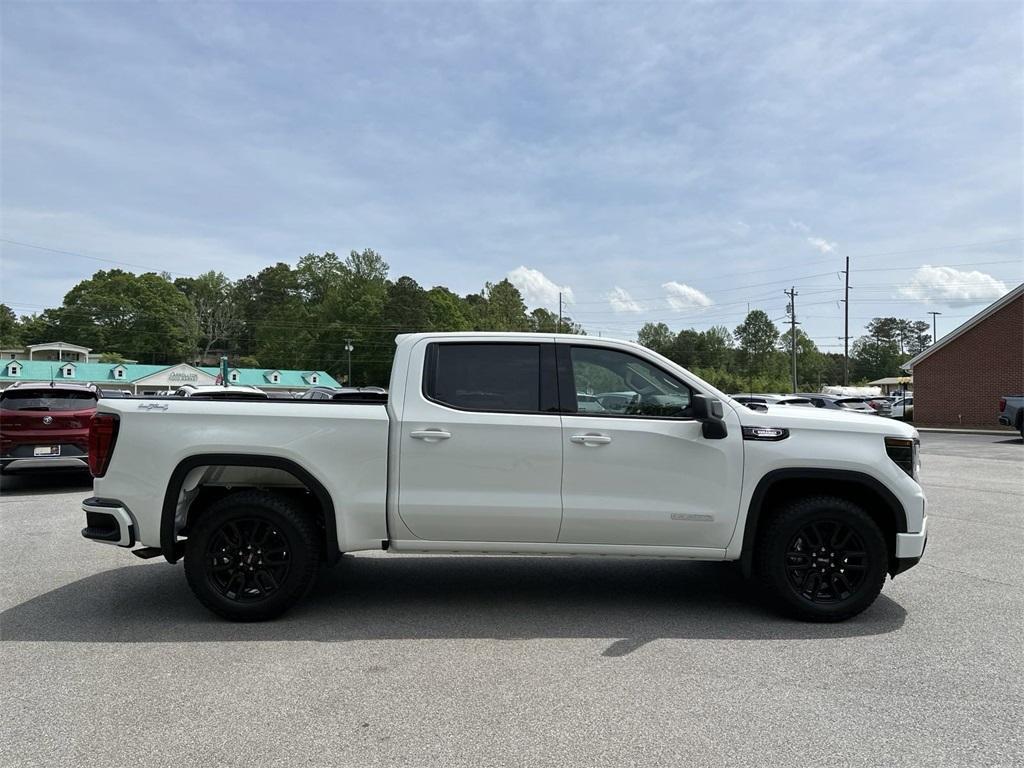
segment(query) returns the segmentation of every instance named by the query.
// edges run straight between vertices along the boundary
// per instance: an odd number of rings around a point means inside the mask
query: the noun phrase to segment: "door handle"
[[[440,440],[445,440],[451,438],[452,436],[450,432],[438,429],[427,429],[423,430],[415,430],[410,432],[410,437],[416,439],[429,441]]]
[[[577,434],[570,437],[571,442],[586,445],[599,445],[608,444],[613,440],[610,436],[602,434]]]

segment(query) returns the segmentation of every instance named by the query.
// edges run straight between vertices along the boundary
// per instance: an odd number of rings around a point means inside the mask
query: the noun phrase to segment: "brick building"
[[[998,400],[1003,395],[1024,393],[1024,283],[961,325],[905,364],[904,368],[911,370],[914,382],[914,423],[919,426],[998,428]]]

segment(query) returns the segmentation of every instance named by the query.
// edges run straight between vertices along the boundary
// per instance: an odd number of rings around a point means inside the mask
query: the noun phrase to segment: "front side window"
[[[429,398],[442,404],[465,410],[502,412],[537,412],[541,410],[540,398],[541,384],[541,346],[534,344],[484,343],[431,344],[425,376],[425,392]]]
[[[638,357],[621,351],[601,348],[572,346],[570,355],[577,400],[577,412],[592,415],[632,416],[662,418],[688,418],[692,392],[687,385]]]

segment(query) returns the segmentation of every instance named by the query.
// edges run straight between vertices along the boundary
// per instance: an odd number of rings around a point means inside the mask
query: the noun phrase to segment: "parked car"
[[[807,398],[815,407],[836,410],[859,413],[870,415],[878,415],[877,411],[868,404],[866,397],[846,397],[817,393],[798,393],[799,396]]]
[[[896,401],[891,408],[890,417],[909,421],[913,419],[913,397],[912,395]]]
[[[1009,395],[1001,397],[999,403],[999,409],[1000,413],[998,419],[999,424],[1012,427],[1016,429],[1020,432],[1022,438],[1024,438],[1024,394],[1020,395]]]
[[[233,385],[225,387],[221,385],[184,385],[176,390],[173,394],[174,397],[185,398],[194,398],[208,400],[212,399],[223,400],[265,400],[270,398],[267,393],[253,386],[243,385]]]
[[[383,388],[374,386],[360,387],[338,387],[314,386],[302,393],[298,399],[311,400],[357,401],[376,402],[386,402],[388,392]]]
[[[59,383],[16,382],[0,393],[0,470],[5,472],[21,470],[50,469],[88,469],[89,425],[96,410],[97,389],[90,385]]]
[[[754,394],[742,395],[739,394],[731,396],[733,400],[756,410],[766,410],[768,405],[783,405],[807,407],[813,407],[812,402],[808,398],[794,395],[764,394]]]
[[[866,400],[868,406],[877,412],[881,416],[891,416],[891,410],[894,399],[884,396],[879,397],[873,397]]]
[[[839,621],[858,614],[875,600],[885,579],[915,565],[923,554],[927,532],[916,429],[898,422],[807,408],[771,408],[765,414],[742,407],[684,368],[634,343],[587,337],[520,334],[459,333],[398,335],[388,402],[221,401],[200,409],[189,399],[101,401],[93,426],[93,496],[84,501],[86,539],[137,549],[137,556],[183,560],[186,579],[201,604],[229,620],[262,620],[277,616],[308,592],[323,560],[336,564],[342,552],[382,549],[391,553],[511,553],[646,556],[740,562],[782,609],[804,620]],[[581,410],[575,393],[592,391],[595,381],[631,394],[628,414]]]
[[[132,393],[127,390],[107,389],[100,388],[97,391],[99,397],[108,398],[120,398],[131,397]]]

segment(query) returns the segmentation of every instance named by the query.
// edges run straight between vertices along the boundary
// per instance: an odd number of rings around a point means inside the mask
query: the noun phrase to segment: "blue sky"
[[[798,316],[822,348],[842,344],[841,260],[852,257],[851,327],[881,313],[927,319],[928,310],[941,310],[940,335],[1024,278],[1022,229],[1024,21],[1020,3],[487,4],[375,3],[133,4],[6,2],[2,8],[2,299],[24,313],[58,304],[69,287],[112,260],[189,275],[216,268],[235,278],[312,251],[375,248],[389,260],[393,273],[467,292],[511,274],[533,305],[556,305],[559,287],[571,302],[567,310],[593,332],[630,338],[644,321],[664,321],[674,328],[739,324],[748,304],[781,319],[790,282],[798,287]],[[95,257],[47,252],[9,240]]]

